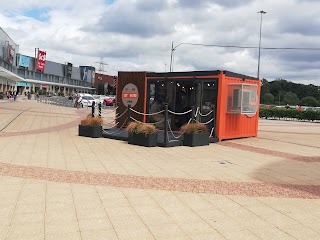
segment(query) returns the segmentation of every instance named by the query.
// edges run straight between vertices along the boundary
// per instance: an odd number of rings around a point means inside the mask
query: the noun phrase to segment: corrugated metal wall
[[[260,96],[260,81],[254,80],[243,79],[230,77],[224,75],[219,78],[219,87],[218,91],[219,99],[218,103],[219,107],[218,109],[217,130],[217,135],[220,140],[227,139],[240,138],[244,137],[257,136],[258,127],[259,111],[259,103],[257,109],[257,113],[253,117],[249,117],[244,114],[237,114],[227,113],[227,94],[228,84],[232,83],[245,84],[253,84],[258,86],[258,90],[257,94],[259,100]]]

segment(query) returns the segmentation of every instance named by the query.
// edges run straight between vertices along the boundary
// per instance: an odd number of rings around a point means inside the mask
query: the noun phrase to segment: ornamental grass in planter
[[[79,126],[79,136],[83,136],[87,137],[98,138],[102,137],[102,127],[103,119],[100,117],[93,117],[89,115],[84,119],[82,120]]]
[[[146,123],[132,122],[130,123],[129,123],[126,129],[128,132],[128,143],[131,144],[142,146],[151,147],[157,146],[157,138],[158,134],[154,125]]]
[[[183,141],[183,145],[186,146],[192,146],[190,147],[198,146],[209,145],[209,135],[207,127],[205,124],[197,123],[188,123],[190,124],[186,124],[181,127],[180,131],[184,132],[183,137],[184,135]]]

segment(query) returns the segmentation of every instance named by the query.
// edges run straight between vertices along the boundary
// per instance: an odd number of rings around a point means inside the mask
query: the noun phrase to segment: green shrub
[[[259,116],[262,118],[267,118],[265,119],[272,118],[286,118],[290,119],[307,120],[309,121],[320,120],[320,111],[314,111],[308,110],[304,111],[300,110],[288,109],[268,108],[270,109],[262,108],[261,108],[259,112]]]

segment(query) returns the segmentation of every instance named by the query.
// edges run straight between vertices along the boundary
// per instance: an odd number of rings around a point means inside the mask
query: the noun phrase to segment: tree
[[[104,91],[104,84],[98,84],[98,94],[100,95],[104,95],[105,94]]]
[[[274,98],[275,100],[274,96],[270,93],[267,93],[263,95],[262,98],[262,102],[268,104],[274,103]]]
[[[293,105],[297,105],[299,101],[298,97],[296,96],[298,95],[292,92],[286,92],[283,98],[284,103],[286,104]]]
[[[282,87],[280,81],[274,81],[270,83],[270,93],[274,96],[279,96],[280,91],[281,93],[285,91]]]
[[[319,102],[318,100],[317,102],[317,99],[311,96],[307,96],[307,97],[302,98],[301,103],[301,105],[305,106],[309,106],[316,107],[320,105]]]
[[[270,93],[270,85],[266,79],[262,79],[261,84],[261,90],[260,95],[263,96],[267,93]]]

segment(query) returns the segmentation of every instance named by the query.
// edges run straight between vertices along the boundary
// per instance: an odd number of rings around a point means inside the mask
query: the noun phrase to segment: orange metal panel
[[[258,92],[257,90],[258,100],[260,97],[260,81],[229,77],[222,73],[219,75],[218,95],[217,124],[217,136],[220,140],[237,138],[257,136],[258,127],[259,109],[253,117],[249,117],[244,114],[235,114],[227,113],[227,96],[228,84],[233,83],[237,83],[252,84],[257,85]]]

